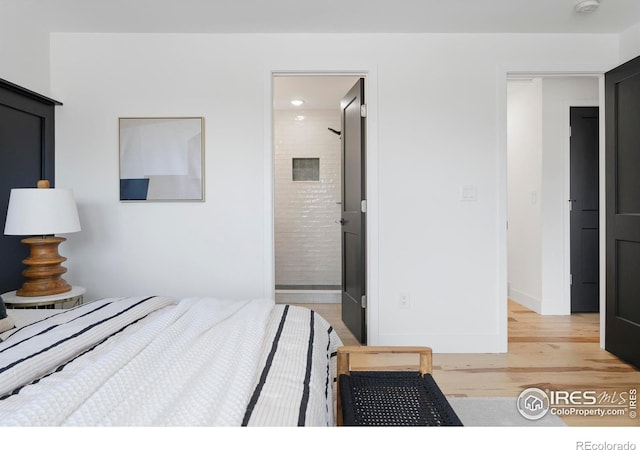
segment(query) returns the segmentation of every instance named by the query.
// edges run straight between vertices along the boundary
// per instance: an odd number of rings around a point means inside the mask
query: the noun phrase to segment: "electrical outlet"
[[[400,293],[398,299],[398,305],[400,309],[410,309],[410,297],[408,294]]]

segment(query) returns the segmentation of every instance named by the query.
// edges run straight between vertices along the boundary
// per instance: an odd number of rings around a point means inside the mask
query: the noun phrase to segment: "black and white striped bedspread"
[[[55,315],[28,325],[15,331],[0,348],[0,398],[5,397],[21,387],[38,379],[84,353],[110,337],[118,333],[129,325],[168,305],[175,304],[175,300],[167,297],[149,296],[151,297],[136,297],[103,299],[92,303],[64,311]]]
[[[333,381],[335,373],[335,352],[341,342],[331,327],[324,319],[307,308],[278,305],[267,299],[240,301],[199,298],[176,300],[164,297],[129,297],[96,301],[61,313],[19,329],[0,344],[0,425],[45,426],[322,426],[333,425]]]
[[[334,426],[334,382],[336,367],[336,350],[342,343],[331,325],[322,317],[308,308],[290,305],[276,305],[270,317],[261,359],[259,376],[243,420],[243,426]]]

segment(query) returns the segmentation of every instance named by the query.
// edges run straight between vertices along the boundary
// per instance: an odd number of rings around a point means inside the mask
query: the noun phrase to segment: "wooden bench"
[[[432,377],[432,349],[427,347],[351,346],[344,346],[337,349],[337,426],[462,426],[461,422]],[[385,354],[419,354],[419,371],[351,371],[351,355],[362,355]]]

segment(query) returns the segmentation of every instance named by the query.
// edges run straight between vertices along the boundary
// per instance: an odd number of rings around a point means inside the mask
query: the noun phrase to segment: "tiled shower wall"
[[[341,248],[340,225],[335,222],[341,218],[341,187],[340,183],[341,163],[340,137],[327,128],[340,129],[340,111],[326,110],[275,110],[274,115],[274,136],[275,144],[274,167],[275,199],[275,275],[276,285],[316,286],[341,285]],[[319,158],[319,181],[292,181],[292,158]]]

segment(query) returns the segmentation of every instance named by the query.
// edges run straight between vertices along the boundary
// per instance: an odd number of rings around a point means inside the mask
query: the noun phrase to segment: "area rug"
[[[518,411],[516,407],[516,398],[505,398],[503,397],[493,398],[446,397],[447,399],[462,422],[464,426],[486,426],[491,427],[504,426],[527,427],[558,427],[567,426],[563,420],[556,416],[549,413],[540,419],[536,420],[530,420],[523,417]]]

